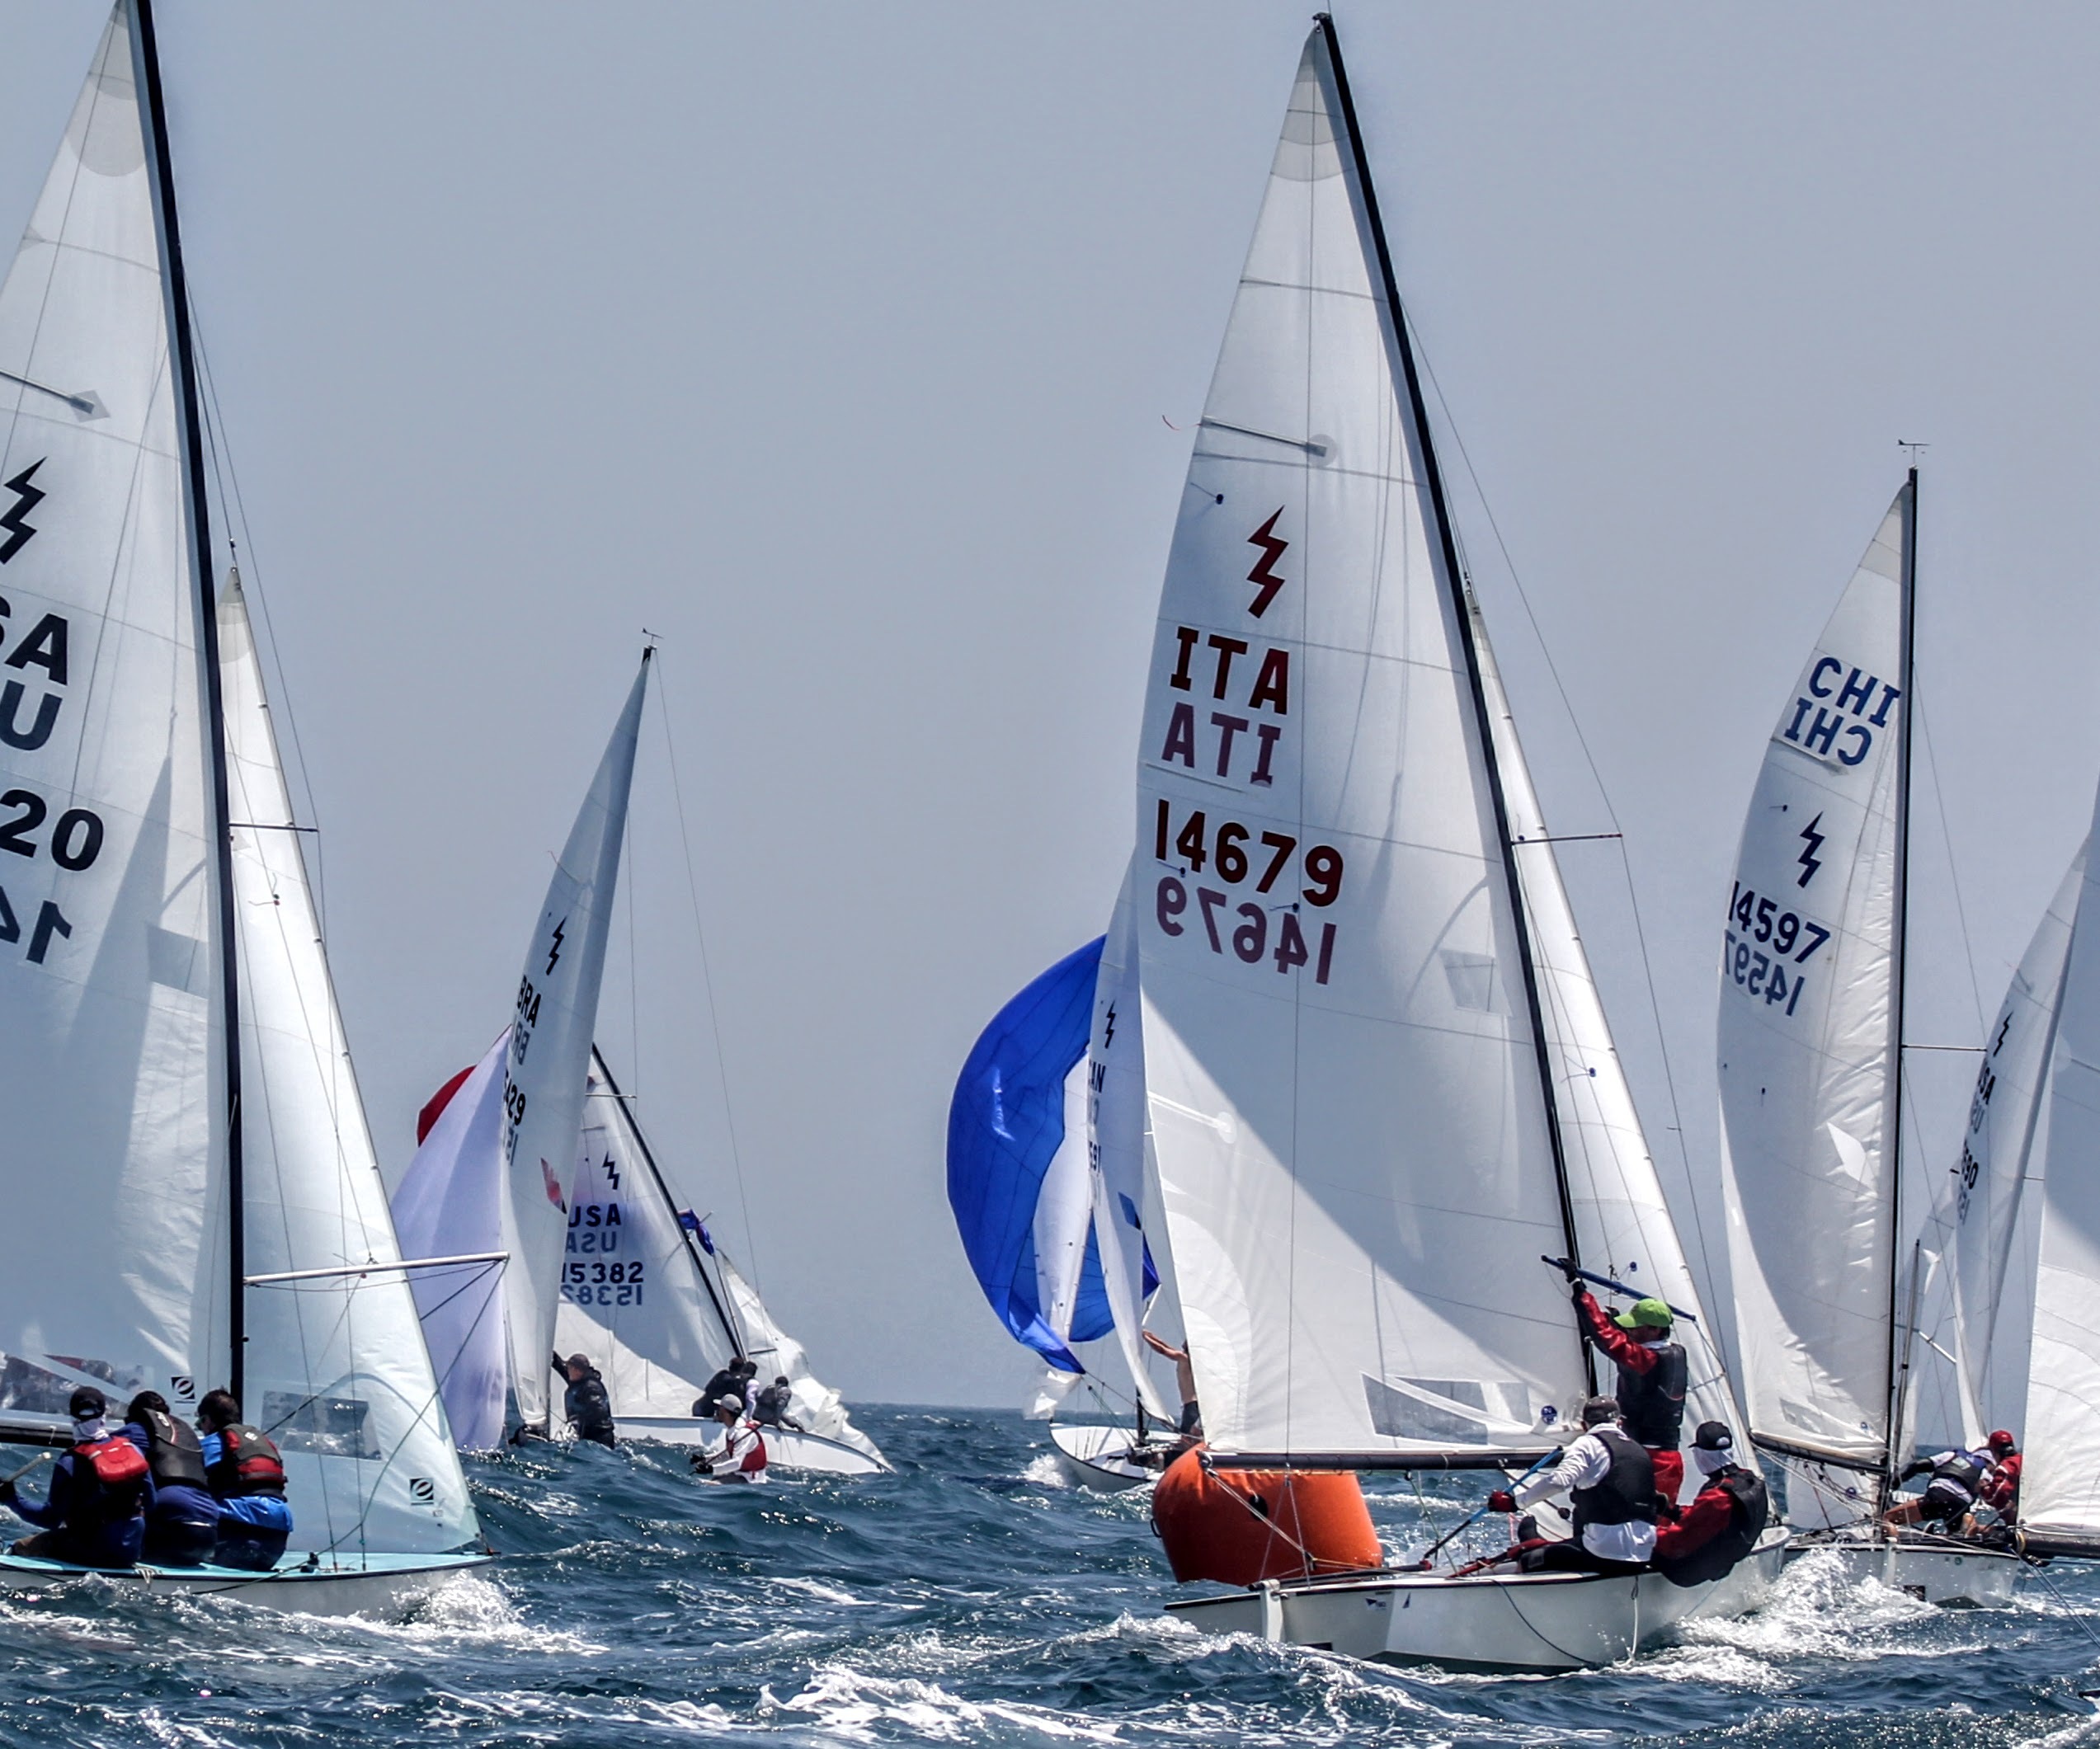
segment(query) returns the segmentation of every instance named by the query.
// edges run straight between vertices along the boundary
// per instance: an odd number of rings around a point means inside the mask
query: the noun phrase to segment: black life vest
[[[1650,1351],[1656,1356],[1655,1364],[1646,1373],[1638,1373],[1622,1364],[1618,1366],[1617,1388],[1625,1430],[1632,1438],[1652,1450],[1675,1450],[1680,1445],[1688,1378],[1688,1365],[1683,1347],[1673,1341]]]
[[[1977,1453],[1957,1450],[1933,1469],[1928,1486],[1956,1488],[1969,1503],[1974,1502],[1989,1467],[1988,1460]]]
[[[1655,1568],[1670,1583],[1687,1587],[1719,1580],[1751,1553],[1768,1519],[1769,1504],[1767,1488],[1760,1475],[1744,1467],[1733,1466],[1712,1477],[1707,1486],[1721,1488],[1729,1497],[1731,1510],[1730,1524],[1708,1542],[1675,1559],[1656,1559]]]
[[[1641,1444],[1616,1427],[1604,1426],[1589,1429],[1589,1433],[1603,1443],[1613,1461],[1605,1476],[1594,1484],[1571,1490],[1574,1530],[1578,1541],[1588,1526],[1656,1522],[1657,1511],[1652,1457]]]
[[[143,1514],[150,1474],[145,1457],[130,1440],[120,1433],[95,1441],[77,1444],[70,1450],[72,1494],[65,1517],[69,1527],[93,1527],[137,1517]]]
[[[164,1412],[146,1410],[139,1424],[148,1435],[147,1460],[154,1481],[158,1487],[180,1485],[205,1490],[210,1486],[198,1436],[189,1424]]]
[[[569,1384],[565,1393],[565,1414],[582,1439],[610,1441],[616,1430],[608,1395],[600,1375],[594,1371],[587,1374],[582,1380]]]
[[[214,1494],[223,1499],[261,1494],[285,1495],[285,1474],[278,1446],[258,1429],[249,1424],[239,1424],[220,1431],[220,1457],[207,1469],[208,1483]]]

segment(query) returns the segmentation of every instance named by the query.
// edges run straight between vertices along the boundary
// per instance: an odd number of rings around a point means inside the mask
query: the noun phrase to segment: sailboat
[[[1173,1413],[1147,1373],[1142,1338],[1147,1304],[1159,1281],[1142,1226],[1146,1194],[1142,1074],[1128,877],[1110,930],[1048,968],[1001,1008],[978,1038],[959,1075],[949,1114],[947,1188],[966,1253],[991,1306],[1016,1341],[1040,1356],[1048,1368],[1028,1412],[1033,1419],[1052,1416],[1081,1386],[1107,1405],[1128,1407],[1134,1422],[1054,1421],[1049,1431],[1062,1472],[1075,1484],[1104,1492],[1123,1492],[1156,1480],[1172,1445]],[[1100,1375],[1112,1338],[1130,1388],[1123,1390]]]
[[[11,863],[0,897],[0,1087],[24,1160],[64,1164],[15,1173],[0,1318],[0,1439],[64,1445],[70,1391],[94,1384],[116,1404],[153,1388],[181,1411],[222,1383],[282,1450],[296,1530],[272,1573],[141,1568],[115,1580],[314,1613],[392,1612],[487,1559],[422,1342],[366,1128],[238,574],[217,599],[200,411],[151,4],[123,0],[114,11],[0,301],[0,555],[5,590],[0,738]],[[0,1582],[44,1587],[80,1568],[6,1554]]]
[[[2018,1429],[2024,1455],[2016,1546],[2024,1555],[2100,1559],[2100,1349],[2091,1309],[2100,1299],[2100,1185],[2092,1168],[2100,1152],[2100,882],[2088,836],[2036,932],[1985,1041],[1960,1158],[1953,1169],[1951,1256],[1958,1363],[1967,1441],[1974,1446],[1989,1428]]]
[[[794,1427],[766,1427],[764,1435],[770,1467],[817,1473],[864,1476],[891,1469],[875,1442],[855,1425],[839,1394],[811,1371],[804,1349],[775,1324],[755,1290],[661,1166],[601,1053],[594,1050],[579,1159],[572,1192],[555,1345],[560,1353],[587,1352],[602,1372],[620,1436],[695,1446],[715,1442],[720,1424],[696,1411],[698,1394],[717,1369],[740,1354],[756,1364],[760,1386],[788,1378]]]
[[[455,1439],[462,1450],[491,1450],[516,1433],[550,1436],[552,1366],[573,1176],[642,712],[653,650],[647,651],[550,881],[516,989],[511,1024],[477,1070],[470,1099],[453,1098],[395,1190],[393,1215],[405,1243],[426,1255],[458,1259],[450,1267],[423,1272],[415,1282],[417,1304]]]
[[[1519,1469],[1550,1454],[1595,1378],[1553,1256],[1671,1302],[1695,1361],[1686,1433],[1703,1418],[1735,1419],[1697,1298],[1589,970],[1450,520],[1408,332],[1332,21],[1322,16],[1307,45],[1198,431],[1162,592],[1137,762],[1137,930],[1145,1095],[1211,1464],[1220,1469],[1382,1471]],[[1185,1621],[1377,1657],[1543,1671],[1608,1661],[1651,1644],[1691,1613],[1740,1610],[1778,1567],[1777,1536],[1719,1584],[1681,1589],[1657,1577],[1382,1570],[1284,1581],[1168,1606]]]
[[[1745,1394],[1756,1446],[1787,1470],[1787,1517],[1806,1545],[1832,1545],[1854,1567],[1938,1601],[2003,1602],[2018,1570],[2011,1557],[1914,1534],[1891,1540],[1880,1530],[1892,1469],[1906,1455],[1914,1406],[1909,1388],[1924,1262],[1915,1244],[1906,1256],[1900,1138],[1918,477],[1912,468],[1780,712],[1747,816],[1724,932],[1717,1034],[1723,1172]]]

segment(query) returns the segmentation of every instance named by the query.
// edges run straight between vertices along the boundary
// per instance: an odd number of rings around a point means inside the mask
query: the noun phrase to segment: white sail
[[[399,1262],[399,1254],[332,985],[242,592],[237,576],[221,594],[218,628],[228,773],[243,1054],[245,1268],[251,1277]],[[407,1281],[398,1269],[366,1276],[340,1275],[257,1284],[247,1294],[245,1412],[274,1437],[284,1454],[304,1548],[431,1552],[459,1548],[477,1535],[476,1519],[445,1419]]]
[[[1087,1065],[1090,1092],[1087,1132],[1092,1195],[1092,1228],[1114,1324],[1114,1333],[1139,1401],[1151,1415],[1171,1423],[1178,1416],[1151,1378],[1142,1336],[1147,1303],[1145,1278],[1149,1237],[1145,1229],[1147,1150],[1138,935],[1132,899],[1135,860],[1123,883],[1099,966]]]
[[[1723,1159],[1744,1390],[1754,1432],[1771,1445],[1879,1469],[1889,1454],[1895,1227],[1899,796],[1903,568],[1914,490],[1907,484],[1891,507],[1779,715],[1746,819],[1726,926],[1717,1026]]]
[[[641,668],[554,872],[519,982],[506,1064],[501,1145],[509,1187],[505,1203],[506,1338],[512,1387],[522,1419],[530,1426],[545,1422],[563,1253],[567,1230],[567,1182],[575,1161],[649,661],[645,651]]]
[[[1569,1249],[1505,858],[1446,552],[1368,205],[1326,45],[1316,32],[1302,63],[1198,437],[1162,595],[1139,756],[1140,938],[1146,1084],[1174,1259],[1208,1436],[1225,1452],[1405,1457],[1540,1450],[1584,1374],[1575,1323],[1558,1274],[1529,1260]]]
[[[1688,1448],[1701,1422],[1719,1420],[1738,1430],[1744,1425],[1647,1144],[1566,890],[1482,619],[1474,605],[1473,636],[1496,746],[1509,830],[1515,846],[1551,1060],[1569,1192],[1580,1254],[1585,1267],[1664,1301],[1683,1314],[1673,1333],[1687,1353],[1689,1378],[1682,1441]]]
[[[615,1418],[685,1418],[692,1415],[698,1393],[714,1371],[741,1351],[730,1306],[709,1271],[696,1230],[680,1221],[681,1209],[659,1175],[628,1103],[595,1051],[577,1173],[573,1182],[555,1343],[559,1353],[586,1352],[604,1376]]]
[[[462,1450],[492,1450],[503,1443],[509,1366],[505,1338],[504,1285],[510,1266],[484,1261],[506,1251],[506,1191],[501,1150],[503,1098],[510,1035],[506,1028],[444,1105],[391,1198],[395,1229],[407,1253],[421,1258],[469,1258],[478,1261],[415,1272],[412,1285],[426,1345],[440,1386],[452,1436]]]
[[[739,1272],[728,1255],[718,1247],[714,1255],[746,1342],[745,1354],[757,1365],[761,1380],[784,1375],[790,1381],[793,1416],[807,1431],[850,1446],[878,1463],[886,1463],[874,1441],[853,1422],[840,1394],[819,1380],[810,1368],[804,1348],[775,1323],[752,1284]]]
[[[106,33],[0,297],[0,1081],[16,1170],[0,1255],[11,1288],[0,1318],[0,1405],[34,1413],[61,1411],[75,1382],[159,1389],[179,1408],[224,1378],[231,1298],[225,1180],[226,1051],[203,612],[190,529],[159,234],[128,12],[120,6]]]

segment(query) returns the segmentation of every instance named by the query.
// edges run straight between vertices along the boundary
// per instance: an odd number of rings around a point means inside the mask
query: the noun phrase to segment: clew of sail
[[[225,1011],[208,691],[207,600],[186,505],[182,421],[134,31],[122,6],[113,14],[0,294],[0,582],[8,606],[0,675],[0,768],[12,855],[0,877],[0,1090],[17,1160],[1,1253],[12,1286],[0,1321],[0,1412],[8,1418],[62,1413],[73,1384],[98,1382],[118,1397],[150,1385],[180,1408],[221,1378],[230,1348]]]
[[[1546,1449],[1584,1372],[1576,1330],[1559,1276],[1526,1260],[1571,1248],[1499,806],[1419,399],[1346,104],[1325,37],[1316,31],[1301,65],[1197,438],[1161,597],[1138,758],[1137,888],[1145,1079],[1172,1253],[1208,1439],[1222,1453],[1373,1462],[1473,1462]]]
[[[575,1161],[650,656],[647,651],[552,877],[518,986],[506,1070],[501,1146],[508,1183],[504,1211],[506,1331],[511,1380],[520,1416],[529,1426],[545,1423],[563,1248],[567,1233],[567,1181]]]
[[[1905,562],[1914,506],[1914,485],[1906,485],[1891,506],[1779,714],[1746,818],[1724,933],[1717,1033],[1723,1162],[1745,1394],[1754,1435],[1777,1448],[1879,1471],[1889,1456],[1896,1176],[1894,1098],[1900,1026],[1899,857]]]
[[[337,1006],[238,576],[221,594],[218,627],[228,764],[243,1047],[245,1266],[251,1276],[377,1264],[377,1272],[260,1283],[248,1292],[245,1411],[281,1448],[298,1508],[301,1546],[351,1554],[365,1548],[420,1554],[457,1549],[476,1538],[477,1521],[445,1422],[408,1283],[396,1265],[401,1259]]]
[[[1177,1415],[1151,1378],[1142,1336],[1147,1300],[1158,1285],[1142,1215],[1147,1205],[1147,1149],[1138,940],[1132,905],[1134,860],[1121,889],[1097,972],[1088,1055],[1089,1091],[1088,1128],[1093,1232],[1115,1335],[1139,1400],[1151,1415],[1171,1425]]]
[[[506,1250],[505,1189],[501,1142],[509,1034],[507,1028],[464,1079],[453,1084],[390,1201],[398,1241],[412,1258],[473,1258],[474,1262],[416,1272],[412,1282],[425,1343],[439,1381],[452,1436],[462,1450],[491,1450],[503,1444],[508,1375],[504,1313],[504,1266],[483,1261]]]

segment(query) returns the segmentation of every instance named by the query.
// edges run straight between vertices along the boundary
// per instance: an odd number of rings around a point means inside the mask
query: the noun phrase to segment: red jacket
[[[2015,1452],[1998,1462],[1983,1485],[1979,1495],[1981,1502],[2009,1516],[2016,1507],[2023,1460],[2022,1454]]]
[[[1702,1489],[1674,1523],[1658,1525],[1654,1558],[1660,1562],[1679,1559],[1703,1546],[1730,1526],[1734,1508],[1728,1492],[1711,1483]]]

